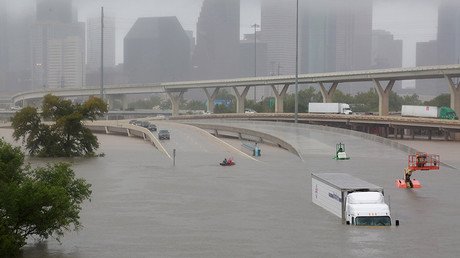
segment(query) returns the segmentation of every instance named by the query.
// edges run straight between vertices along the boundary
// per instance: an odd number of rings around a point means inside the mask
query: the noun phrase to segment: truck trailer
[[[391,219],[389,206],[384,202],[384,192],[383,188],[347,174],[343,173],[321,173],[315,174],[311,173],[312,183],[312,202],[325,209],[340,218],[343,224],[363,226],[391,226]]]
[[[349,105],[345,103],[309,103],[308,110],[309,113],[319,113],[340,114],[348,114],[346,115],[352,114],[352,110],[351,110]]]
[[[401,116],[412,117],[418,117],[435,118],[455,120],[458,119],[458,118],[454,110],[448,107],[425,106],[407,105],[403,105],[401,111]]]

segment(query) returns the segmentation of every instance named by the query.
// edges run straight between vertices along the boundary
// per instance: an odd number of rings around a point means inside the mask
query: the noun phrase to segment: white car
[[[251,109],[245,109],[245,113],[251,113],[252,114],[257,113],[255,110]]]

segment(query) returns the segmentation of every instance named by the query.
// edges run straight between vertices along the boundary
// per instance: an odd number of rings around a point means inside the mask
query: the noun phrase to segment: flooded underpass
[[[304,127],[251,123],[250,128],[274,134],[296,145],[301,154],[300,158],[284,150],[261,144],[262,156],[255,161],[240,147],[241,142],[234,140],[217,140],[199,130],[172,123],[158,123],[159,127],[171,130],[171,141],[162,141],[168,153],[176,149],[176,166],[172,166],[172,160],[144,140],[110,135],[98,135],[104,158],[70,160],[78,176],[83,177],[92,185],[93,194],[90,202],[86,202],[81,213],[82,231],[65,234],[60,244],[52,239],[37,245],[32,242],[23,249],[22,257],[291,257],[396,257],[407,256],[430,257],[456,257],[460,249],[458,245],[460,203],[456,199],[456,187],[460,182],[459,170],[443,167],[438,171],[417,173],[413,176],[422,182],[423,188],[414,190],[395,189],[394,179],[402,177],[402,171],[407,161],[407,154],[396,148],[358,137]],[[391,205],[392,217],[401,221],[400,227],[356,227],[343,225],[338,218],[311,202],[311,172],[344,172],[384,187],[387,200]],[[350,160],[338,161],[332,159],[337,141],[345,143]],[[237,164],[231,167],[220,167],[218,162],[231,155]],[[0,134],[8,138],[12,131],[1,129]],[[238,122],[233,126],[244,126]]]

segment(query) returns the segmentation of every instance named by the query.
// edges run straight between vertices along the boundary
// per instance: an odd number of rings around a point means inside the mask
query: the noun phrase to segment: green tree
[[[99,146],[97,139],[88,128],[84,127],[83,120],[88,120],[93,121],[107,112],[107,105],[100,99],[96,97],[92,97],[82,104],[74,104],[70,101],[49,94],[44,97],[42,109],[42,113],[38,114],[37,109],[33,107],[27,107],[16,113],[12,120],[12,126],[14,130],[13,136],[15,140],[22,139],[31,156],[54,157],[93,156],[95,151]],[[42,118],[53,121],[55,123],[47,124],[41,122]]]
[[[311,102],[322,102],[322,96],[320,92],[316,90],[312,87],[309,87],[309,88],[298,91],[298,111],[301,112],[307,112],[308,110],[308,104]],[[295,110],[295,94],[287,94],[284,101],[284,111],[288,113],[293,113]]]
[[[438,96],[429,101],[425,101],[424,104],[424,105],[441,107],[443,106],[450,107],[450,102],[451,98],[450,94],[442,94]]]
[[[369,91],[365,92],[361,92],[355,95],[354,97],[354,101],[352,109],[355,112],[374,112],[378,111],[379,100],[378,95],[375,89],[369,89]]]
[[[128,108],[133,109],[151,109],[156,106],[160,106],[162,99],[160,96],[152,96],[148,99],[138,100],[134,102],[128,104]]]
[[[82,202],[90,198],[91,193],[90,186],[84,179],[76,179],[74,173],[68,164],[60,163],[42,168],[32,169],[24,164],[24,155],[18,147],[13,147],[0,138],[0,257],[12,257],[18,254],[20,248],[26,244],[27,237],[32,236],[42,240],[52,237],[59,241],[66,231],[81,229],[81,225],[79,221]]]

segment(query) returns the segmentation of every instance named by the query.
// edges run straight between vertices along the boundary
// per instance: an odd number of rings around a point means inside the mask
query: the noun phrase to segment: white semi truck
[[[455,112],[455,111],[448,107],[425,106],[407,105],[402,105],[401,114],[401,116],[414,117],[438,118],[442,119],[457,120],[458,118]]]
[[[340,114],[345,114],[349,115],[353,113],[349,105],[345,103],[309,103],[308,110],[309,113],[319,113]]]
[[[315,174],[311,173],[312,183],[312,201],[316,204],[342,219],[342,223],[347,224],[363,226],[391,226],[391,219],[389,206],[384,202],[384,193],[383,188],[347,174],[343,173],[323,173]],[[399,221],[396,221],[396,225],[399,225]]]

